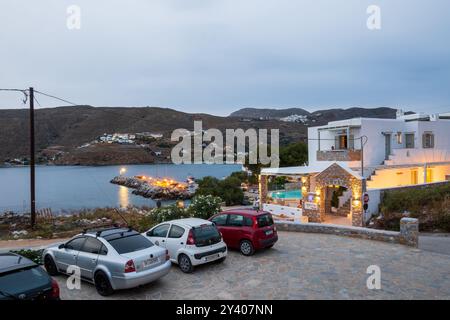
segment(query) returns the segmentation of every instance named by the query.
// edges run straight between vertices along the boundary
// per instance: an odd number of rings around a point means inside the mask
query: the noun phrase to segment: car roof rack
[[[116,223],[113,223],[115,224],[100,226],[101,227],[91,228],[84,228],[82,234],[85,234],[89,232],[96,233],[96,236],[100,236],[103,231],[113,230],[118,228],[122,228]]]

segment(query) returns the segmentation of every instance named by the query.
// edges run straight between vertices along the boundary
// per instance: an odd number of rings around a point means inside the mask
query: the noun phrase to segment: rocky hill
[[[86,106],[47,108],[35,110],[36,151],[41,152],[47,149],[69,152],[105,133],[126,133],[149,132],[162,133],[165,140],[169,139],[173,130],[179,128],[193,130],[194,120],[203,120],[203,129],[217,128],[223,131],[228,128],[232,129],[241,128],[245,130],[249,128],[264,129],[279,128],[281,144],[301,140],[306,137],[306,128],[303,124],[282,122],[275,120],[261,121],[257,120],[247,121],[232,117],[222,117],[205,114],[193,114],[181,112],[172,109],[153,107],[107,107],[103,108]],[[0,162],[6,159],[21,157],[26,157],[28,153],[29,132],[28,121],[28,109],[13,110],[12,109],[0,110]],[[117,154],[123,154],[123,152],[115,150]],[[83,152],[83,157],[88,153]],[[110,164],[114,160],[108,160]],[[82,163],[87,162],[84,158]],[[96,155],[97,158],[103,155]]]

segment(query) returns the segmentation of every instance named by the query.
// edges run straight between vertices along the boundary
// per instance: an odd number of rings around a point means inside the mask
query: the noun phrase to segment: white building
[[[404,115],[399,111],[396,119],[358,118],[331,122],[324,126],[309,128],[308,133],[309,166],[322,166],[336,162],[354,170],[367,179],[367,188],[383,188],[441,181],[445,181],[450,174],[450,114],[435,114],[431,115],[421,114]]]

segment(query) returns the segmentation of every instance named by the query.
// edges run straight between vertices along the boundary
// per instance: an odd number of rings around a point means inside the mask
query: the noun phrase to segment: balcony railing
[[[319,150],[321,151],[317,151],[317,161],[360,161],[361,159],[361,150]]]

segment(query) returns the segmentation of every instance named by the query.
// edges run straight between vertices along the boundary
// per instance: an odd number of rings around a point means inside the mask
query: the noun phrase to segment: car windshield
[[[108,240],[109,242],[119,254],[123,254],[137,251],[149,248],[153,246],[153,243],[145,237],[139,234],[128,236],[119,238]]]
[[[49,277],[42,268],[38,266],[35,266],[30,268],[22,269],[10,272],[4,274],[0,274],[0,290],[6,294],[17,295],[26,292],[26,291],[46,286],[46,285],[50,286],[50,279]],[[2,295],[0,292],[0,298]]]
[[[196,246],[198,247],[210,245],[217,243],[221,241],[221,236],[219,232],[215,226],[213,225],[202,225],[202,226],[194,228],[193,231],[194,238]]]
[[[273,225],[273,220],[270,214],[264,214],[257,217],[257,219],[258,225],[260,228]]]

